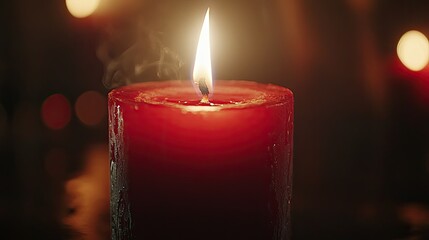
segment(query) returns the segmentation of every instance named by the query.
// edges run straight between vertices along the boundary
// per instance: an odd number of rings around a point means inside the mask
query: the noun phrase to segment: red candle
[[[194,70],[194,87],[191,81],[168,81],[141,83],[115,89],[109,93],[109,134],[111,166],[111,212],[113,239],[214,239],[218,240],[257,239],[288,239],[291,192],[293,113],[293,93],[284,87],[245,81],[216,81],[215,89],[211,80],[211,74],[207,12],[200,38]],[[195,89],[200,92],[201,97],[196,94]]]
[[[116,239],[286,239],[288,225],[291,193],[293,111],[293,96],[289,90],[282,87],[245,81],[216,81],[216,90],[210,104],[201,104],[190,81],[165,81],[136,84],[113,90],[109,95],[109,118],[111,165],[111,188],[112,233]]]

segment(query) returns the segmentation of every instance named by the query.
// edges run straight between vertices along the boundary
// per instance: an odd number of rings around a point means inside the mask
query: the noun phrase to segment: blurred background
[[[212,59],[214,79],[243,79],[274,83],[290,88],[295,93],[294,185],[292,216],[294,239],[429,239],[429,42],[429,2],[414,0],[341,0],[322,1],[296,0],[175,1],[127,0],[57,0],[35,1],[18,0],[0,2],[0,157],[0,226],[2,239],[109,239],[109,172],[106,99],[109,88],[130,82],[174,78],[190,79],[198,37],[206,7],[211,6]],[[140,62],[147,68],[138,75],[130,69]]]

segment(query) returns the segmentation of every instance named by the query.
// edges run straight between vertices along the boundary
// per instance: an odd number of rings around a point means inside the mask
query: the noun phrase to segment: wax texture
[[[290,238],[290,209],[292,189],[293,109],[293,94],[287,89],[279,86],[243,81],[216,81],[210,104],[199,104],[199,98],[190,81],[169,81],[134,84],[113,90],[109,93],[109,135],[111,170],[111,209],[112,239],[235,239],[281,240]]]

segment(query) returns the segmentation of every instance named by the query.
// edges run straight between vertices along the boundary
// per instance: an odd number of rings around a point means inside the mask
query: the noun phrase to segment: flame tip
[[[208,97],[213,91],[212,75],[211,62],[210,43],[209,22],[209,16],[210,8],[207,8],[200,34],[197,48],[196,53],[195,62],[193,72],[193,78],[194,86],[198,88],[203,97],[202,101],[208,101]]]

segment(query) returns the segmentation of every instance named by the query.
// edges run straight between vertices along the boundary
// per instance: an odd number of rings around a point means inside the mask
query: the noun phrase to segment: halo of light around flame
[[[84,18],[89,16],[94,13],[98,6],[99,6],[100,0],[65,0],[66,5],[68,10],[71,14],[72,15],[77,18]]]
[[[400,39],[397,46],[397,53],[399,58],[404,65],[409,69],[413,71],[419,71],[426,67],[429,61],[429,42],[426,36],[420,32],[415,30],[412,30],[405,33]]]
[[[209,24],[209,13],[210,9],[207,9],[203,24],[199,38],[196,54],[195,62],[193,72],[193,79],[195,84],[198,84],[199,79],[203,78],[204,79],[210,93],[212,93],[213,87],[212,75],[211,62],[210,43]]]

